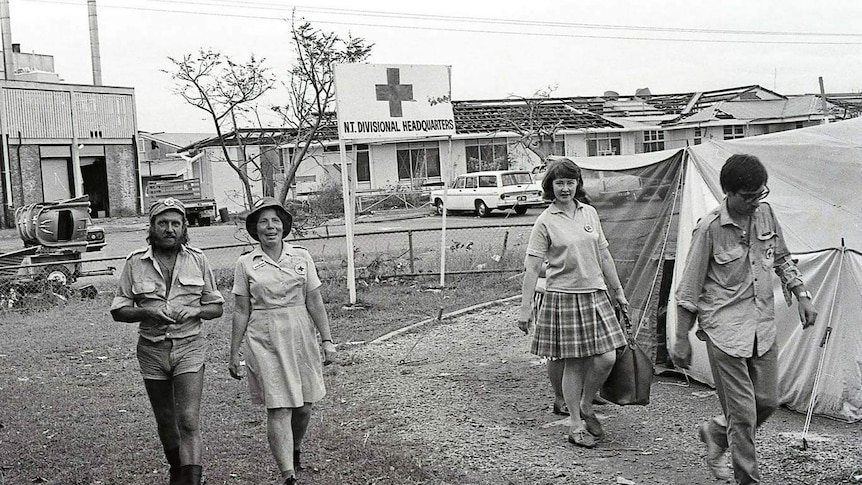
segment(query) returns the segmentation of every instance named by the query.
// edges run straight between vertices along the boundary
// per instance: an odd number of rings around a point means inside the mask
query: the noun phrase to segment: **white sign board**
[[[447,136],[455,134],[455,125],[451,99],[450,66],[359,64],[336,64],[335,71],[335,82],[339,135],[342,140],[363,140],[417,138],[432,136]]]

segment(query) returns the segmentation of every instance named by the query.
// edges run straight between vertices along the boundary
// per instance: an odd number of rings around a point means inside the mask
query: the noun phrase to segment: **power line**
[[[842,46],[862,45],[862,41],[858,42],[834,41],[751,40],[654,37],[578,34],[570,33],[559,33],[539,31],[520,31],[477,29],[407,25],[382,24],[338,21],[304,17],[307,21],[318,24],[368,27],[390,29],[415,30],[463,33],[527,36],[534,37],[569,38],[650,42],[676,42],[722,44],[800,45],[819,45]],[[192,15],[212,16],[230,18],[242,18],[273,21],[288,21],[288,18],[281,17],[215,12],[190,11],[147,7],[137,7],[106,4],[102,3],[98,7],[103,8]],[[81,4],[56,0],[24,0],[31,3],[42,3],[72,5],[78,6]],[[194,3],[199,5],[224,7],[220,4],[174,1],[170,3]],[[728,35],[736,31],[727,31]],[[852,35],[850,34],[834,34],[838,35]]]
[[[776,31],[752,30],[708,29],[669,27],[637,26],[538,21],[530,20],[461,16],[379,11],[324,7],[311,7],[307,6],[237,0],[219,0],[201,1],[179,0],[148,0],[157,3],[184,4],[214,6],[226,6],[247,7],[270,10],[304,11],[319,13],[331,13],[341,15],[364,16],[428,20],[532,26],[610,30],[627,30],[661,32],[748,35],[793,36],[844,37],[862,37],[862,33],[824,32]]]
[[[233,18],[242,18],[273,21],[285,21],[288,19],[269,16],[238,14],[232,14],[216,12],[194,12],[181,10],[163,9],[148,7],[137,7],[99,3],[98,8],[104,8],[121,10],[142,11],[146,11],[162,13],[197,15],[211,16]],[[75,6],[82,6],[80,2],[74,2],[55,0],[23,0],[28,3],[40,3],[55,4]]]

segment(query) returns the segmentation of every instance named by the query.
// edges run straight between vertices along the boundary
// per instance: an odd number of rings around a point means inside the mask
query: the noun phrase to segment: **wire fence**
[[[46,251],[35,247],[0,254],[0,311],[42,305],[56,299],[63,300],[76,297],[91,298],[101,293],[114,291],[124,263],[125,257],[100,258],[94,253],[76,253],[72,251]],[[390,230],[354,234],[354,260],[357,280],[378,280],[397,277],[412,278],[439,278],[441,270],[441,227],[405,230]],[[522,271],[524,258],[532,222],[447,228],[445,247],[445,273],[453,278],[466,273],[490,274]],[[289,243],[306,248],[314,258],[320,278],[331,286],[341,286],[347,293],[347,249],[344,234],[288,239]],[[231,291],[234,267],[238,257],[254,248],[246,242],[220,246],[202,247],[213,270],[220,289]]]

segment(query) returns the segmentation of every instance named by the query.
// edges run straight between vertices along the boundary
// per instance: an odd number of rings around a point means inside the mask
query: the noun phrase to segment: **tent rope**
[[[831,324],[833,317],[838,294],[840,290],[840,283],[845,257],[845,245],[844,240],[842,237],[840,252],[840,258],[835,289],[830,306],[828,323],[822,340],[820,344],[821,349],[822,349],[809,402],[802,434],[802,439],[803,447],[807,448],[806,436],[807,436],[813,414],[817,392],[821,378],[825,360],[826,350],[832,329]]]
[[[671,224],[675,213],[678,200],[680,196],[683,174],[684,174],[688,150],[683,151],[683,157],[676,182],[676,188],[670,214],[670,219],[668,222],[660,252],[659,253],[658,263],[648,295],[643,307],[645,311],[641,315],[634,333],[633,338],[636,340],[641,329],[647,318],[646,310],[648,309],[657,284],[659,275],[661,272],[661,267],[669,240],[671,229]]]

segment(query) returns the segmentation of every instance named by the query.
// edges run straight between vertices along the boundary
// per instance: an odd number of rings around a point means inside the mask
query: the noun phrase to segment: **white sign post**
[[[335,71],[336,100],[345,215],[345,231],[347,243],[348,283],[351,305],[356,303],[353,233],[353,218],[350,187],[347,177],[347,157],[345,151],[345,142],[367,142],[409,139],[418,140],[429,137],[450,137],[456,133],[451,100],[451,66],[419,65],[336,64]]]

